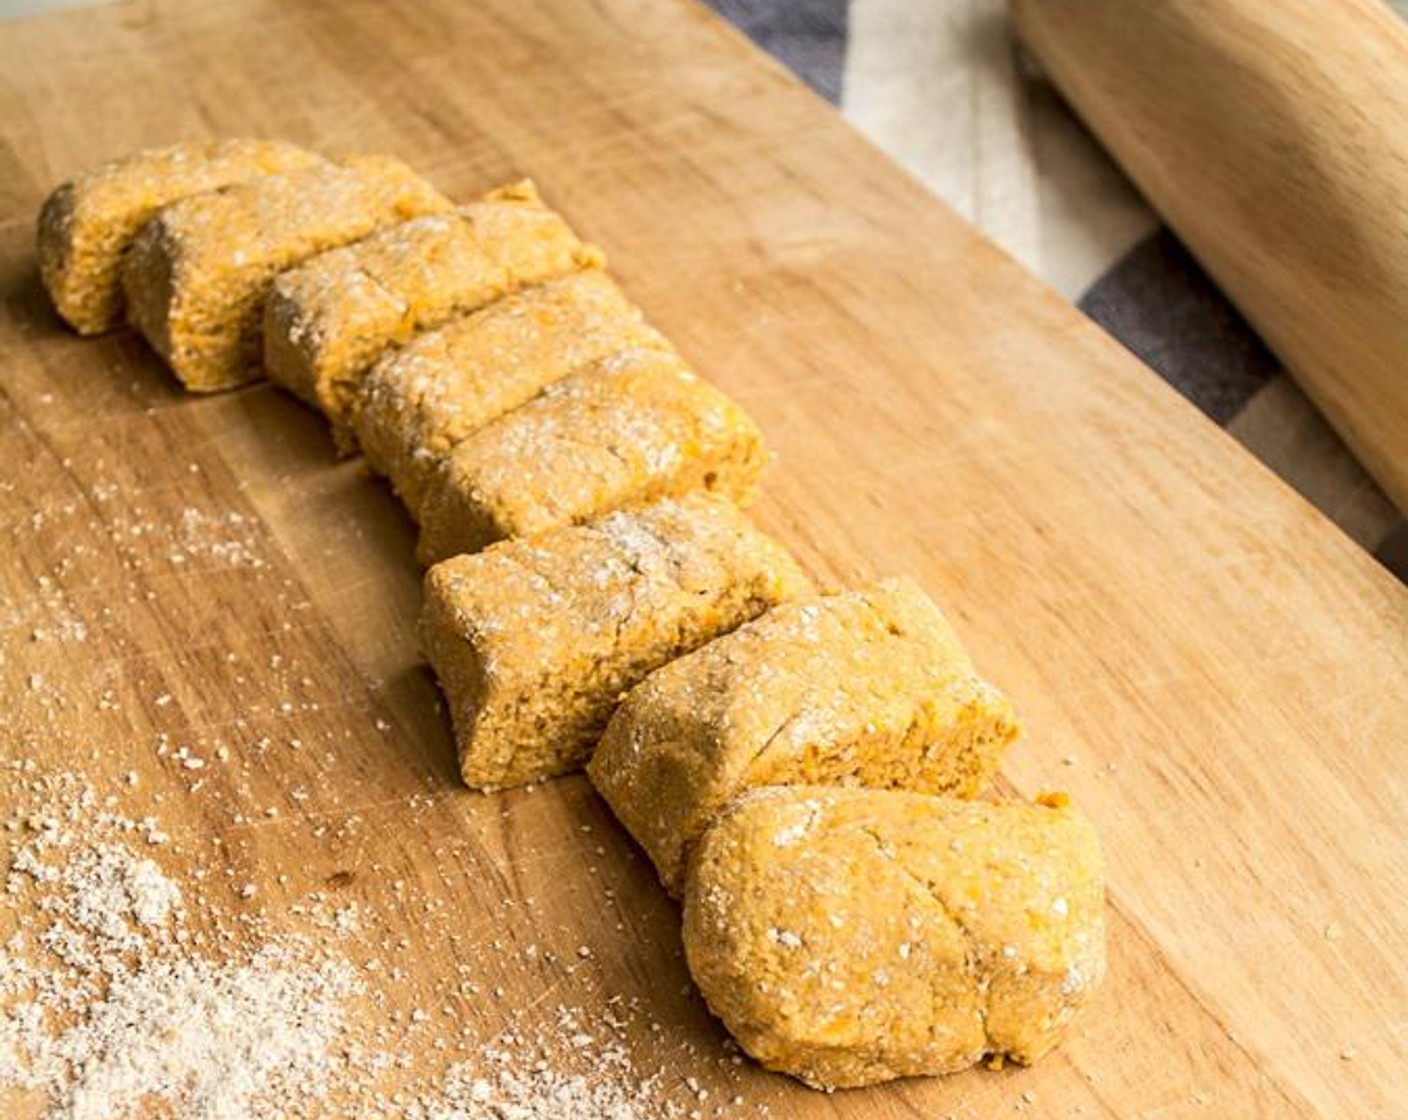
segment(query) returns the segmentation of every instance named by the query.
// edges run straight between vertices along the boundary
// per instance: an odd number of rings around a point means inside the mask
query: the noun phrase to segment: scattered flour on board
[[[388,1088],[386,1074],[408,1069],[408,1054],[425,1052],[424,1013],[372,1027],[352,1009],[386,979],[384,972],[352,963],[364,906],[331,910],[315,935],[270,932],[260,923],[246,924],[239,938],[222,921],[246,921],[217,911],[195,881],[177,882],[151,855],[158,849],[164,858],[180,845],[153,845],[154,818],[129,819],[74,774],[38,775],[31,764],[11,762],[0,769],[1,786],[24,790],[6,804],[9,862],[2,899],[19,927],[0,948],[0,1112],[11,1099],[38,1100],[43,1120],[125,1120],[157,1115],[178,1120],[262,1120],[344,1116],[437,1120],[676,1120],[731,1115],[692,1078],[641,1076],[623,1039],[624,1019],[562,1006],[546,1021],[522,1022],[482,1042],[470,1037],[467,1060],[446,1058],[443,1069]]]
[[[215,958],[193,944],[179,886],[133,845],[144,842],[142,825],[100,807],[92,790],[68,779],[40,782],[48,803],[6,824],[25,835],[12,857],[4,891],[13,906],[26,901],[39,920],[24,924],[0,950],[0,1085],[42,1093],[52,1120],[97,1120],[150,1114],[155,1106],[190,1120],[222,1120],[283,1115],[278,1099],[291,1093],[314,1098],[325,1097],[336,1067],[328,1055],[343,1026],[343,1002],[361,988],[350,965],[298,938],[273,939],[244,954]]]
[[[644,1105],[656,1094],[653,1080],[638,1081],[626,1049],[618,1043],[603,1044],[583,1029],[576,1014],[563,1011],[550,1034],[554,1042],[551,1057],[546,1049],[534,1059],[534,1048],[518,1035],[509,1032],[483,1051],[481,1063],[463,1063],[450,1068],[434,1091],[410,1103],[405,1113],[406,1120],[476,1120],[481,1117],[497,1120],[533,1120],[550,1117],[574,1117],[589,1120],[644,1120],[648,1116],[684,1114],[680,1106],[644,1111]],[[575,1070],[562,1053],[565,1049],[569,1060],[573,1050],[589,1068]]]

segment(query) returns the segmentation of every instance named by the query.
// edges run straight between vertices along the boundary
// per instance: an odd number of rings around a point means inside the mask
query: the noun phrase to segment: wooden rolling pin
[[[1398,506],[1408,513],[1408,27],[1378,0],[1011,0],[1016,30],[1057,86],[1266,341]]]

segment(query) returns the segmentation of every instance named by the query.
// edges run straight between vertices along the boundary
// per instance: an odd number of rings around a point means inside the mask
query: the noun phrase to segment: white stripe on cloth
[[[1067,111],[1047,85],[1020,63],[1011,40],[1003,0],[851,0],[841,109],[854,124],[997,244],[1073,301],[1132,245],[1155,228],[1158,221],[1113,163]]]

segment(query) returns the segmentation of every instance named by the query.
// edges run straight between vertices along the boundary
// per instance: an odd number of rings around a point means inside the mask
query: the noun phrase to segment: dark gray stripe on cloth
[[[1278,363],[1248,324],[1220,292],[1180,242],[1164,228],[1141,241],[1097,280],[1078,303],[1082,310],[1220,425],[1225,425],[1278,372]]]
[[[847,35],[848,0],[704,0],[707,4],[804,81],[815,91],[833,104],[840,104]]]
[[[1402,581],[1408,584],[1408,522],[1399,524],[1375,550],[1374,555],[1385,567]]]

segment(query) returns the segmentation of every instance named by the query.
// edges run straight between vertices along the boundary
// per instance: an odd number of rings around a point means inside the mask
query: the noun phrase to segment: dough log
[[[818,783],[896,788],[969,797],[986,787],[1020,727],[1006,697],[977,675],[942,613],[911,580],[888,580],[861,590],[789,603],[653,673],[629,694],[611,721],[588,769],[593,783],[654,862],[668,891],[678,896],[691,846],[728,803],[750,786]]]
[[[120,274],[121,260],[142,227],[164,206],[183,198],[261,176],[327,163],[319,156],[285,142],[257,139],[235,139],[216,142],[193,142],[142,151],[99,165],[60,185],[44,202],[38,222],[36,252],[41,279],[58,313],[81,335],[94,335],[121,325],[123,308]]]
[[[550,385],[538,397],[462,441],[434,480],[422,508],[421,559],[428,564],[459,553],[474,552],[497,540],[530,535],[565,525],[580,524],[619,508],[701,490],[720,494],[743,505],[752,495],[766,461],[760,433],[751,419],[723,393],[694,374],[673,351],[633,349],[622,351]]]
[[[233,387],[261,376],[263,307],[276,275],[317,253],[352,242],[384,226],[418,215],[450,208],[450,202],[398,160],[381,156],[356,156],[341,162],[260,178],[180,200],[167,207],[142,229],[125,258],[122,272],[128,317],[189,390],[212,391]]]
[[[420,520],[422,502],[434,476],[458,444],[493,420],[528,402],[548,385],[583,366],[627,348],[670,349],[665,339],[644,323],[642,315],[604,271],[592,268],[529,288],[420,336],[376,364],[364,380],[355,414],[357,438],[370,466],[387,477],[415,519]]]
[[[684,902],[684,943],[688,965],[707,1003],[744,1048],[766,1066],[823,1089],[857,1087],[900,1077],[955,1072],[993,1054],[1030,1064],[1052,1049],[1105,972],[1103,863],[1093,827],[1055,794],[1033,805],[972,802],[902,792],[811,787],[769,787],[745,793],[704,837],[689,875]]]
[[[424,216],[391,226],[351,245],[322,253],[277,277],[264,311],[264,361],[269,377],[326,414],[343,449],[353,449],[352,423],[359,387],[370,366],[389,349],[459,314],[479,308],[518,288],[605,262],[599,251],[581,241],[559,215],[544,205],[530,182],[523,182],[492,192],[483,199],[447,213]]]
[[[784,547],[754,528],[736,509],[721,499],[696,495],[522,540],[503,542],[475,555],[456,557],[432,568],[427,575],[422,640],[450,704],[463,776],[469,785],[486,790],[546,778],[581,767],[623,692],[655,668],[758,615],[781,601],[809,592],[811,586]]]

